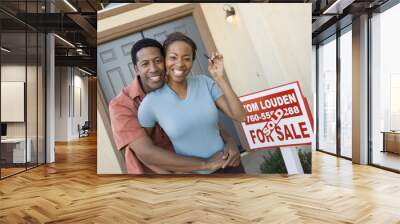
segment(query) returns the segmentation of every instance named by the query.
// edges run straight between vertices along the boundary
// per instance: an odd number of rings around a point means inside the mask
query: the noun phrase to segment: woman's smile
[[[187,71],[186,73],[186,70],[182,69],[172,69],[172,73],[174,73],[171,75],[178,76],[182,76],[186,75]]]

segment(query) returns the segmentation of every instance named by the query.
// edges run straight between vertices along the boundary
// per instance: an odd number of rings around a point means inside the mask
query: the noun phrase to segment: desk
[[[1,153],[2,159],[5,159],[6,163],[20,163],[31,162],[31,145],[32,143],[30,138],[27,138],[27,146],[26,155],[25,152],[25,138],[8,138],[4,139],[1,139]],[[27,159],[27,161],[24,160]]]
[[[390,152],[398,154],[400,154],[400,131],[386,131],[380,133],[383,133],[383,151],[381,152]]]

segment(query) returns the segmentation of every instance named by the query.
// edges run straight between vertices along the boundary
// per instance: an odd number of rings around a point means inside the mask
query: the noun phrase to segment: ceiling
[[[319,42],[335,33],[337,29],[341,29],[352,23],[352,18],[368,11],[373,10],[390,0],[251,0],[247,1],[243,0],[232,0],[228,2],[245,2],[280,3],[312,3],[312,32],[313,44],[319,43]],[[101,9],[114,7],[122,3],[118,0],[99,0],[99,6]],[[167,0],[158,0],[154,1],[144,0],[138,0],[135,2],[171,2]],[[215,0],[192,0],[192,2],[219,2]],[[175,2],[180,2],[179,0]]]
[[[312,32],[313,44],[317,44],[336,33],[337,31],[342,29],[352,23],[353,17],[357,17],[363,13],[372,12],[379,7],[390,0],[312,0],[313,5],[312,26]]]
[[[78,66],[89,71],[94,74],[96,73],[96,52],[97,43],[96,39],[97,17],[97,6],[99,9],[111,7],[121,1],[107,0],[97,0],[98,5],[95,0],[0,0],[0,27],[2,31],[2,45],[13,50],[12,53],[8,54],[9,58],[33,54],[36,52],[36,40],[34,35],[27,34],[27,40],[25,40],[25,31],[30,32],[53,32],[75,46],[71,45],[59,38],[55,38],[55,44],[56,64],[61,66],[68,65]],[[250,2],[289,3],[312,3],[312,32],[313,44],[317,44],[333,34],[338,30],[350,24],[353,17],[365,12],[377,8],[390,0],[274,0],[260,1],[254,0]],[[136,2],[152,2],[147,0]],[[27,48],[25,48],[26,42],[28,43]],[[238,0],[237,2],[247,2]]]
[[[27,54],[29,59],[31,55],[36,55],[37,48],[36,47],[36,33],[41,33],[48,32],[58,34],[55,38],[55,60],[56,66],[77,66],[88,71],[93,74],[96,74],[96,49],[97,45],[96,36],[97,21],[96,0],[34,0],[0,0],[0,25],[2,32],[2,45],[13,51],[6,55],[10,58],[23,58]],[[25,31],[28,32],[25,38]],[[39,47],[43,47],[40,43]],[[35,34],[28,34],[31,32]]]

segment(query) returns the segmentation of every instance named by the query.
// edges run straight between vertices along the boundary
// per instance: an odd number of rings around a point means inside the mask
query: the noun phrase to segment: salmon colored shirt
[[[112,129],[115,142],[119,150],[126,148],[125,153],[125,158],[127,170],[129,174],[143,174],[150,169],[138,160],[134,152],[135,148],[130,150],[128,145],[132,142],[146,135],[145,130],[140,125],[138,119],[138,108],[143,99],[145,94],[140,84],[140,77],[138,76],[130,85],[122,89],[119,95],[117,96],[110,102],[109,107]],[[154,134],[153,143],[161,148],[173,151],[173,147],[168,137],[157,123],[154,130]]]

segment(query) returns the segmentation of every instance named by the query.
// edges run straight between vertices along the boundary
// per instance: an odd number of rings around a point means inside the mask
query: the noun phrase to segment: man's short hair
[[[190,38],[184,34],[180,32],[175,32],[170,34],[169,34],[163,44],[164,50],[166,52],[168,47],[173,43],[177,41],[181,41],[187,43],[192,49],[192,58],[194,62],[196,55],[197,47],[194,41]]]
[[[144,48],[149,47],[154,47],[159,49],[161,54],[163,57],[165,56],[162,45],[157,41],[158,40],[148,38],[144,38],[136,42],[132,47],[131,52],[131,56],[133,64],[136,65],[137,63],[137,52]]]

